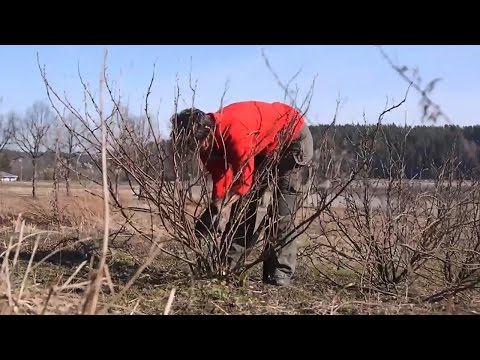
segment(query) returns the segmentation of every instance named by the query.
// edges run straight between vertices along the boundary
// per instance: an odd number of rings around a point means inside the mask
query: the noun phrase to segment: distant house
[[[0,172],[0,181],[4,182],[17,181],[19,176],[11,174],[1,171]]]

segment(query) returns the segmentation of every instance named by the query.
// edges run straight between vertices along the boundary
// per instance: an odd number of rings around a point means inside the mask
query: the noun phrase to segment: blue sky
[[[263,47],[272,65],[282,80],[286,81],[302,67],[302,71],[294,82],[299,88],[301,99],[316,76],[316,83],[308,117],[310,123],[329,123],[332,119],[338,98],[342,101],[338,116],[339,123],[361,122],[364,110],[368,121],[373,122],[384,108],[386,100],[401,100],[408,86],[388,65],[374,46],[242,46],[238,45],[154,46],[124,45],[120,46],[108,46],[108,60],[109,76],[133,112],[140,112],[155,62],[155,79],[150,104],[153,113],[158,113],[164,133],[168,130],[167,121],[173,110],[174,88],[178,76],[182,100],[180,107],[191,105],[191,93],[188,85],[190,66],[192,66],[192,78],[197,81],[196,106],[206,111],[217,110],[227,81],[228,87],[224,103],[250,99],[269,101],[283,100],[283,92],[266,66],[261,53]],[[0,46],[0,114],[12,110],[22,113],[35,101],[46,99],[46,92],[38,70],[36,54],[39,53],[41,63],[45,64],[49,81],[58,92],[65,93],[74,105],[82,107],[82,89],[77,72],[77,64],[83,76],[97,93],[102,60],[103,46],[63,46]],[[384,46],[384,50],[398,63],[418,67],[423,79],[428,80],[438,77],[443,78],[431,97],[439,103],[455,124],[464,125],[478,124],[477,104],[480,97],[480,46],[399,46]],[[411,90],[406,105],[384,119],[388,122],[407,123],[411,125],[420,124],[419,95]]]

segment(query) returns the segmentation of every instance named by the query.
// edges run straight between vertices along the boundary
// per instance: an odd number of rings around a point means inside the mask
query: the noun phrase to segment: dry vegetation
[[[306,196],[295,220],[299,250],[298,269],[292,286],[280,288],[262,284],[260,266],[269,243],[271,229],[258,218],[258,242],[246,259],[231,270],[225,268],[224,252],[231,244],[231,231],[215,232],[202,238],[196,235],[194,225],[209,196],[209,181],[198,167],[193,178],[186,175],[192,171],[192,158],[180,156],[177,150],[185,146],[174,135],[169,145],[158,137],[158,125],[148,109],[148,95],[145,104],[145,115],[133,121],[111,88],[105,68],[104,77],[111,112],[104,113],[103,98],[97,103],[87,85],[80,79],[86,97],[84,110],[80,111],[58,95],[41,67],[47,91],[58,121],[68,132],[69,154],[75,153],[72,143],[87,157],[103,178],[78,172],[69,156],[65,157],[57,138],[54,183],[35,182],[33,195],[27,183],[0,183],[0,260],[0,313],[5,314],[316,314],[412,314],[455,313],[470,314],[480,312],[480,227],[480,184],[475,181],[464,181],[454,155],[435,172],[435,177],[427,184],[404,178],[404,143],[391,144],[383,134],[382,121],[385,115],[401,106],[403,101],[386,108],[373,126],[365,127],[353,149],[348,172],[339,174],[331,139],[335,136],[335,119],[319,140],[311,183],[306,184]],[[371,179],[372,161],[377,142],[383,140],[390,154],[383,180]],[[310,93],[299,104],[294,93],[276,77],[287,98],[300,109],[308,111]],[[267,177],[278,158],[274,156],[264,164],[254,187]],[[166,168],[173,172],[176,182],[166,178]],[[244,205],[233,224],[232,230],[246,209]],[[267,201],[260,211],[263,215],[271,202]],[[195,98],[195,87],[191,83],[192,104]],[[246,195],[241,201],[245,206],[251,199]],[[284,147],[280,146],[277,156],[281,156]],[[128,179],[121,184],[120,175]],[[275,184],[275,179],[268,178],[270,184]],[[428,99],[427,106],[435,105]]]
[[[347,196],[320,219],[316,220],[300,238],[299,267],[293,286],[286,288],[278,288],[262,284],[260,271],[256,266],[243,278],[222,279],[205,277],[193,277],[185,263],[166,254],[157,254],[154,258],[150,246],[139,236],[122,229],[123,219],[112,206],[111,239],[107,261],[107,273],[103,280],[97,311],[115,314],[164,314],[171,295],[173,299],[169,313],[174,314],[411,314],[476,313],[480,311],[480,298],[477,291],[467,283],[470,290],[459,289],[461,262],[467,260],[456,255],[450,265],[455,271],[449,283],[442,275],[446,268],[438,267],[432,275],[433,268],[445,262],[435,262],[442,254],[442,249],[427,257],[433,266],[413,266],[404,281],[385,278],[378,265],[392,263],[373,254],[370,261],[362,262],[362,254],[370,253],[376,247],[361,237],[355,218],[351,216],[351,205],[342,207],[342,202],[347,201]],[[54,314],[80,314],[84,312],[90,281],[100,254],[103,227],[102,218],[102,200],[77,186],[73,186],[72,197],[59,196],[59,206],[62,210],[60,221],[52,217],[52,190],[47,187],[40,188],[36,200],[28,196],[29,188],[10,184],[1,186],[0,200],[2,204],[1,220],[2,242],[0,249],[3,259],[2,270],[1,313]],[[405,222],[396,222],[397,237],[406,233],[418,236],[426,226],[427,212],[409,225]],[[378,206],[374,215],[376,242],[384,241],[385,221],[389,215]],[[122,186],[120,192],[122,197],[134,203],[138,202],[127,186]],[[348,239],[355,236],[355,243],[366,248],[356,252]],[[421,214],[416,204],[408,203],[412,213]],[[400,276],[403,262],[398,261],[396,274]],[[375,192],[386,192],[386,187],[382,184]],[[407,242],[398,239],[395,243],[398,248]],[[355,194],[359,190],[352,186],[347,191]],[[410,244],[415,244],[415,236],[410,236]],[[442,294],[442,288],[445,296],[430,298],[436,294]],[[309,215],[314,209],[307,209],[304,216]],[[463,233],[468,234],[469,228],[462,228]],[[445,257],[449,253],[446,247],[443,251]],[[450,237],[447,246],[455,239]],[[424,271],[426,278],[420,276]]]

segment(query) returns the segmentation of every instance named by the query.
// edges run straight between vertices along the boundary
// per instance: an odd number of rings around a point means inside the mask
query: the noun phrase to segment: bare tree
[[[0,152],[2,152],[6,145],[10,142],[11,138],[11,128],[13,123],[11,122],[9,118],[6,122],[3,115],[0,115]]]
[[[7,120],[6,122],[5,119],[3,115],[0,115],[0,160],[1,164],[0,166],[3,168],[9,168],[9,166],[10,162],[7,155],[3,152],[4,148],[8,145],[11,140],[11,130],[12,122]]]
[[[52,209],[54,218],[57,226],[59,227],[61,222],[59,204],[59,183],[60,167],[61,163],[60,158],[60,134],[61,126],[55,126],[55,135],[54,139],[55,147],[55,153],[53,173],[53,197],[51,200]],[[61,125],[57,123],[56,125]]]
[[[77,119],[74,114],[70,112],[70,113],[65,116],[64,122],[63,133],[61,134],[62,142],[60,145],[60,155],[63,165],[63,176],[65,183],[67,196],[71,195],[70,194],[70,182],[72,169],[75,157],[79,152],[80,148],[79,139],[75,134],[81,132],[80,125]]]
[[[31,159],[33,168],[32,185],[32,196],[35,197],[36,193],[35,183],[37,175],[37,160],[44,154],[45,144],[49,130],[53,122],[53,114],[48,105],[42,102],[35,102],[27,111],[24,119],[19,118],[16,114],[12,113],[9,119],[13,124],[10,133],[14,142],[21,150],[29,155]]]

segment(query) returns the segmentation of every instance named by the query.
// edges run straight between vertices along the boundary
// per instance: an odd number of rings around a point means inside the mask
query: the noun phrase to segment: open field
[[[315,222],[300,239],[298,271],[291,287],[279,288],[261,284],[261,265],[255,266],[245,279],[222,280],[205,278],[193,278],[188,271],[188,266],[160,252],[143,270],[135,281],[131,281],[148,256],[150,244],[137,236],[118,234],[112,238],[107,262],[109,273],[102,285],[100,303],[102,311],[113,314],[162,314],[166,311],[171,314],[454,314],[476,314],[480,312],[480,295],[476,289],[432,302],[421,301],[422,289],[407,289],[408,297],[401,293],[369,291],[359,286],[357,275],[352,271],[308,257],[308,251],[314,243],[312,236],[320,234],[322,223],[328,215]],[[0,183],[0,247],[3,279],[0,288],[0,311],[4,314],[82,314],[84,302],[89,290],[87,284],[95,264],[95,256],[99,251],[103,228],[103,204],[99,197],[92,195],[101,193],[98,186],[88,186],[88,193],[83,186],[73,183],[71,196],[67,198],[61,185],[58,206],[61,212],[61,222],[57,223],[53,220],[52,183],[38,182],[38,198],[32,200],[30,183]],[[127,186],[120,185],[120,197],[134,204],[138,203]],[[111,232],[121,229],[122,218],[114,210],[111,219]],[[333,214],[341,214],[345,205],[340,201],[333,204]],[[326,279],[325,275],[344,286],[336,286]],[[385,199],[379,196],[377,206],[385,203]],[[326,244],[325,239],[318,239],[317,243]],[[158,223],[158,232],[162,237],[162,229]],[[12,247],[21,238],[21,245]],[[377,226],[382,226],[380,217]]]

